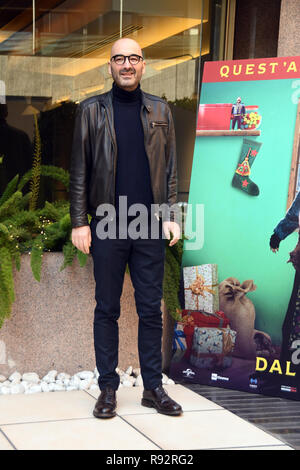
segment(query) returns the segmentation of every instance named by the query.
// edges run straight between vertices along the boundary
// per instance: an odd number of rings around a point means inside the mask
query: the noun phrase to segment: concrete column
[[[288,56],[295,56],[300,55],[300,4],[299,0],[282,0],[281,6],[280,19],[279,33],[278,44],[278,49],[277,54],[279,57]]]

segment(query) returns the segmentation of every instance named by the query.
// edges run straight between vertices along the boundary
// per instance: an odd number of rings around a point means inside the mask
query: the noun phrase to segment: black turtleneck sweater
[[[113,100],[114,122],[117,144],[117,157],[116,180],[115,192],[116,200],[116,211],[118,216],[118,198],[123,195],[127,197],[127,209],[131,204],[138,203],[142,203],[147,206],[149,210],[153,199],[148,158],[145,149],[143,128],[140,115],[141,111],[141,93],[140,86],[135,90],[130,92],[120,88],[114,83],[112,88],[113,92]]]

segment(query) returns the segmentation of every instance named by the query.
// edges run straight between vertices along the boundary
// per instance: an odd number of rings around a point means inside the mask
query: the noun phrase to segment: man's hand
[[[169,246],[172,246],[176,244],[180,238],[181,234],[180,227],[176,222],[170,221],[164,221],[163,223],[163,227],[164,233],[167,239],[170,239],[170,233],[174,234],[173,235],[173,237],[169,244]]]
[[[91,240],[91,231],[89,226],[87,225],[88,226],[83,226],[77,227],[72,229],[72,242],[75,247],[79,250],[86,254],[89,254],[90,250]]]

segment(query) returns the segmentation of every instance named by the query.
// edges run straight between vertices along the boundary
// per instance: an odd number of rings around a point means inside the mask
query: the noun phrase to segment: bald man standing
[[[98,418],[110,418],[116,415],[116,394],[120,381],[116,368],[118,364],[118,319],[120,315],[120,300],[127,263],[135,293],[135,302],[139,319],[138,334],[138,350],[144,389],[141,402],[143,406],[154,407],[160,414],[177,415],[182,413],[181,406],[170,398],[162,386],[162,360],[161,355],[162,315],[160,310],[164,269],[165,237],[171,239],[170,245],[176,244],[180,236],[180,227],[171,216],[170,210],[164,211],[164,216],[156,211],[158,205],[170,207],[176,203],[177,193],[176,148],[173,122],[170,110],[166,102],[160,98],[143,92],[140,87],[140,82],[145,70],[145,63],[139,43],[127,38],[117,40],[112,47],[108,70],[113,79],[113,86],[109,92],[89,98],[79,104],[75,124],[70,175],[70,211],[72,226],[72,242],[83,253],[92,253],[96,286],[95,296],[94,337],[96,364],[99,374],[99,387],[101,392],[94,409],[93,415]],[[139,205],[147,212],[147,233],[137,237],[130,232],[130,224],[135,222],[132,210]],[[156,220],[158,224],[158,236],[152,236],[151,227]],[[103,221],[107,222],[108,232],[103,233]],[[125,215],[123,202],[125,197],[127,203]],[[88,213],[93,217],[88,224]],[[107,212],[114,215],[106,219]]]

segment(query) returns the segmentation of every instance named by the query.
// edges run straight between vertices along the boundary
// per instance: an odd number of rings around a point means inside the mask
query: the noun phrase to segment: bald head
[[[108,70],[117,85],[121,88],[131,92],[137,88],[145,70],[145,61],[141,58],[143,57],[141,47],[135,40],[128,38],[121,38],[112,45],[111,52],[111,59],[108,64]],[[125,56],[124,62],[115,60],[117,55]],[[130,55],[138,56],[135,62],[132,59],[133,65],[129,60]]]
[[[111,51],[111,57],[112,57],[117,54],[121,54],[125,55],[136,54],[142,56],[142,51],[140,46],[135,40],[128,38],[121,38],[115,42],[112,46]]]

